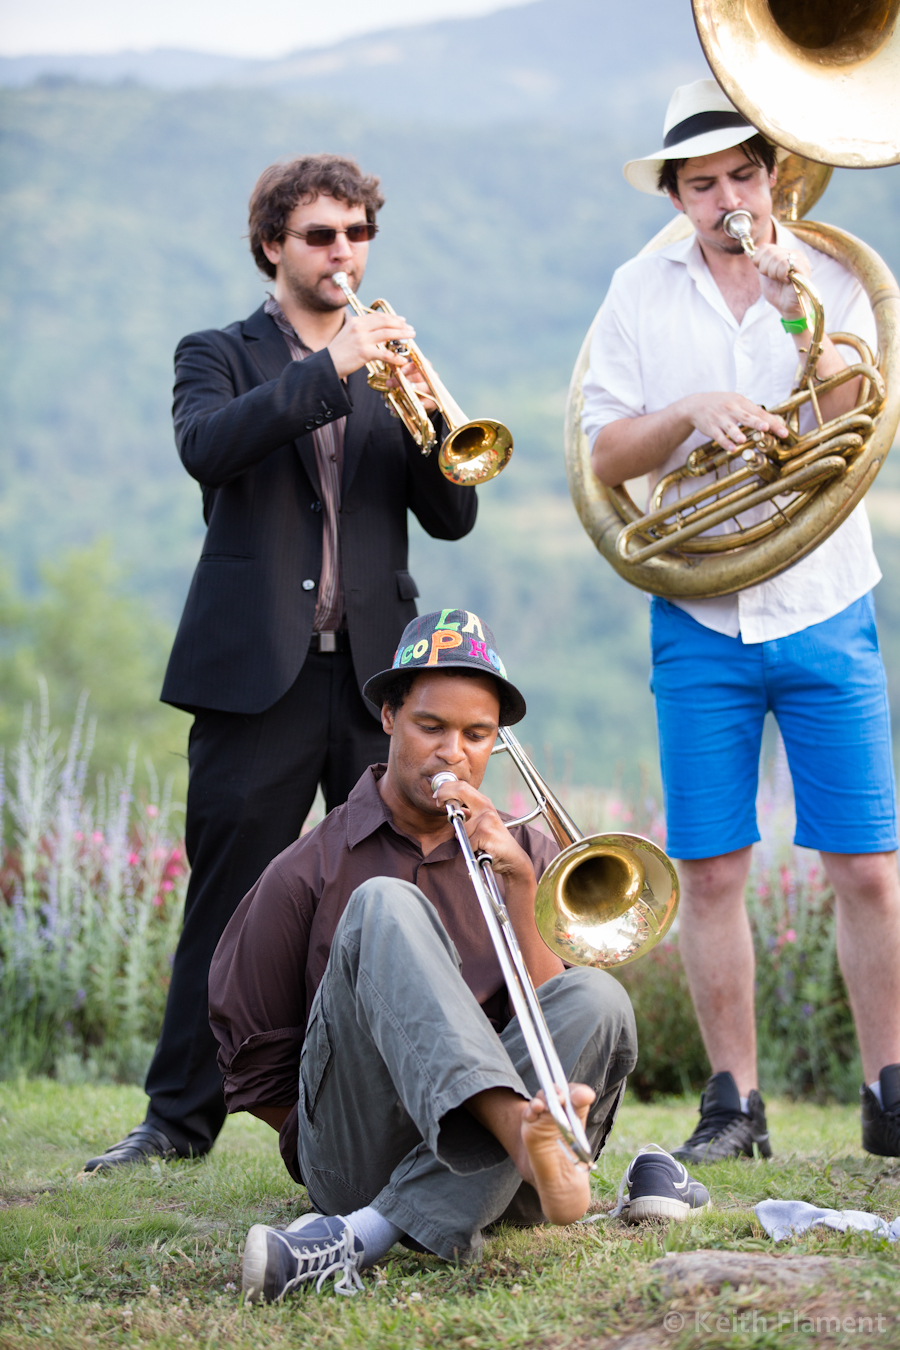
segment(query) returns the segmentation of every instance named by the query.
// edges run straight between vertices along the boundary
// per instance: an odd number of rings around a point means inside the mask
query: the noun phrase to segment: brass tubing
[[[729,503],[697,523],[684,525],[652,544],[629,553],[628,546],[635,533],[639,533],[641,522],[631,524],[622,530],[617,541],[617,547],[623,560],[635,564],[645,562],[664,552],[677,549],[681,544],[703,531],[732,518],[735,513],[733,504]],[[741,499],[741,512],[766,502],[779,495],[805,487],[814,481],[818,484],[846,470],[846,463],[840,456],[830,456],[763,487]]]

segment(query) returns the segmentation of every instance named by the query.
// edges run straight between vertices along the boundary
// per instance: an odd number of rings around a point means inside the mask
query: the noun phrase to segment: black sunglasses
[[[338,234],[344,234],[350,244],[359,244],[373,240],[378,230],[378,226],[371,222],[363,222],[350,225],[345,231],[328,227],[315,227],[303,233],[285,228],[284,233],[301,239],[311,247],[327,247],[333,245]]]

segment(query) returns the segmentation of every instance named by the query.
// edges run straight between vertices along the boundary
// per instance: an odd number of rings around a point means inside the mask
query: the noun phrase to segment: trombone
[[[544,872],[537,889],[535,919],[538,930],[547,947],[569,964],[607,968],[621,965],[649,951],[668,932],[678,907],[678,881],[672,862],[658,846],[640,836],[622,833],[583,836],[530,761],[511,730],[501,726],[493,753],[508,753],[536,801],[533,811],[506,823],[508,828],[543,816],[561,851]],[[592,1168],[591,1146],[571,1101],[567,1078],[557,1053],[496,880],[489,853],[473,850],[465,830],[465,813],[459,803],[450,800],[446,808],[493,943],[515,1013],[550,1114],[579,1165]],[[432,791],[457,778],[446,771],[431,778]]]
[[[439,466],[445,477],[460,486],[472,486],[488,481],[500,473],[509,461],[513,448],[512,434],[501,421],[485,418],[470,421],[434,372],[429,370],[425,358],[416,344],[393,340],[386,345],[398,354],[408,356],[420,371],[448,430],[439,452]],[[399,371],[385,361],[375,360],[366,363],[369,386],[381,394],[395,416],[399,417],[424,455],[429,455],[438,439],[430,417],[415,386]],[[332,275],[332,281],[343,293],[351,309],[360,316],[377,312],[392,314],[397,313],[385,299],[376,299],[369,308],[363,306],[350,286],[347,274],[341,271]],[[395,387],[388,387],[387,380],[395,381]]]

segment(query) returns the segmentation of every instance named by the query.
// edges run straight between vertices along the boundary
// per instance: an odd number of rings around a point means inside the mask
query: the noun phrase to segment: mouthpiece
[[[431,779],[431,787],[433,794],[441,786],[446,783],[459,781],[457,776],[450,772],[440,772]]]
[[[349,299],[353,294],[352,289],[349,284],[349,280],[347,274],[341,270],[332,275],[332,281]]]
[[[755,251],[755,246],[752,236],[752,218],[749,212],[744,209],[740,209],[729,213],[725,216],[723,224],[726,233],[734,239],[739,240],[745,252],[751,257]]]

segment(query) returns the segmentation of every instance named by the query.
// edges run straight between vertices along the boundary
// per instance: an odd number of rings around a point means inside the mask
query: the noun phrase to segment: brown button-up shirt
[[[332,811],[321,824],[278,856],[243,900],[223,934],[212,961],[209,979],[210,1022],[219,1043],[218,1062],[224,1076],[224,1091],[229,1113],[259,1106],[294,1106],[281,1132],[281,1151],[289,1171],[299,1181],[296,1162],[298,1077],[301,1049],[312,999],[323,976],[337,924],[355,887],[374,876],[391,876],[416,884],[433,904],[459,953],[462,977],[492,1021],[500,1028],[509,1017],[503,978],[490,937],[455,839],[445,841],[425,856],[416,840],[398,831],[376,785],[386,766],[367,768],[344,805]],[[559,849],[551,839],[527,826],[514,826],[513,835],[532,860],[538,879]]]

